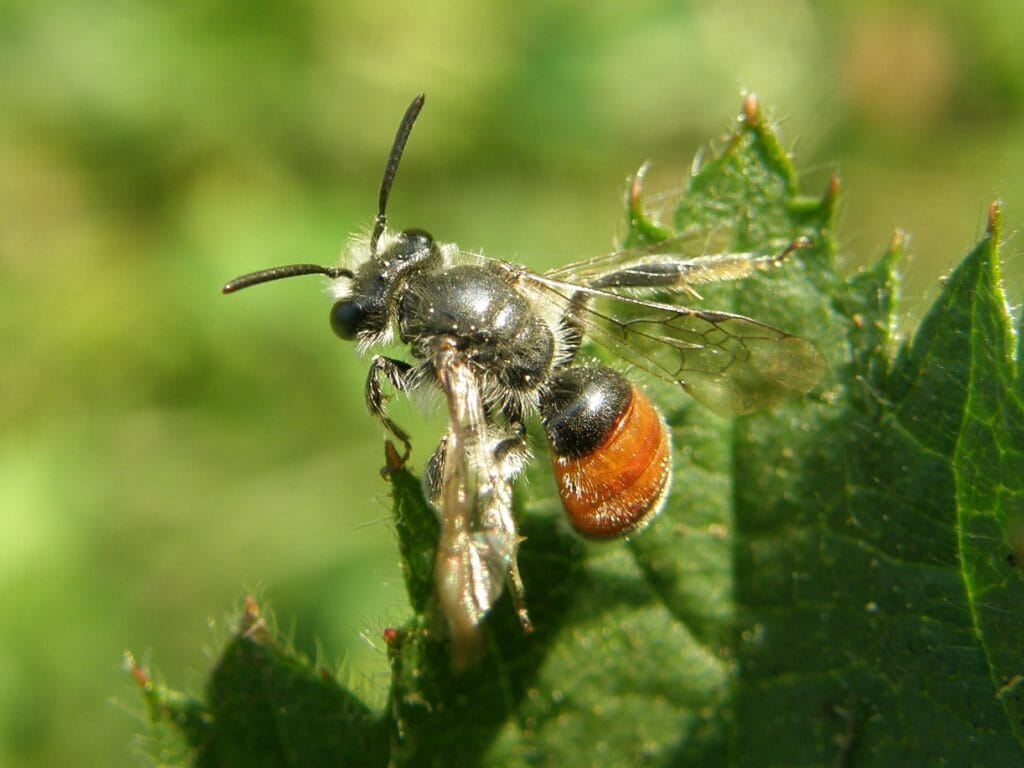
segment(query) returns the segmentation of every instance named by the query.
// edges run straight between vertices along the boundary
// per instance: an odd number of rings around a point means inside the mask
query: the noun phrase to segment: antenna
[[[400,161],[413,126],[425,101],[425,94],[420,94],[413,99],[403,116],[395,136],[382,177],[378,200],[378,209],[370,240],[371,253],[376,253],[377,244],[386,224],[386,208],[390,192]],[[242,275],[226,283],[221,289],[225,295],[254,285],[286,278],[311,274],[321,274],[334,279],[342,277],[353,279],[355,275],[351,270],[339,267],[328,267],[312,264],[294,264],[267,269]]]
[[[412,129],[425,100],[425,94],[420,94],[412,100],[400,123],[390,151],[381,182],[378,201],[378,210],[370,240],[371,253],[375,254],[378,241],[386,225],[386,207],[393,182],[406,144]]]
[[[258,284],[291,277],[312,274],[322,274],[334,279],[342,277],[354,278],[354,274],[351,270],[343,268],[326,267],[313,264],[292,264],[294,265],[280,266],[246,274],[231,280],[222,287],[222,293],[227,294]]]

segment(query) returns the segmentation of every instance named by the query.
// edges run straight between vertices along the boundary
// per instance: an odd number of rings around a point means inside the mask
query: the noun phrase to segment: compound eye
[[[404,239],[408,246],[408,252],[413,253],[425,251],[429,251],[433,246],[433,238],[429,233],[424,230],[416,228],[404,230],[402,234]]]
[[[336,335],[345,340],[351,341],[356,339],[358,331],[362,327],[366,314],[363,306],[355,301],[345,299],[335,303],[330,314],[330,324]]]

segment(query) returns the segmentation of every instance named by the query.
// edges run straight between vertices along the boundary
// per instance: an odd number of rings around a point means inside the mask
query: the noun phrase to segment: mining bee
[[[408,347],[410,361],[377,355],[372,358],[364,392],[368,410],[403,448],[390,452],[392,471],[406,462],[411,450],[408,434],[387,415],[384,384],[406,393],[421,387],[439,387],[448,409],[448,428],[424,471],[425,492],[441,523],[435,570],[436,598],[447,626],[456,666],[466,665],[478,652],[481,622],[508,584],[523,628],[531,630],[516,555],[521,541],[512,514],[512,485],[530,458],[524,422],[538,416],[546,434],[561,500],[574,529],[586,538],[605,539],[637,533],[660,511],[669,488],[672,456],[668,429],[660,412],[640,387],[612,368],[579,357],[585,337],[602,345],[634,367],[676,384],[719,415],[733,416],[771,407],[787,397],[803,394],[817,382],[825,368],[821,357],[807,341],[742,315],[643,300],[641,293],[675,291],[698,299],[695,284],[742,278],[775,267],[805,242],[799,239],[777,254],[709,253],[699,234],[685,233],[652,245],[613,253],[541,273],[439,242],[423,229],[387,230],[386,207],[398,164],[425,97],[415,97],[401,121],[384,170],[372,231],[350,242],[341,267],[297,264],[246,274],[225,284],[224,293],[279,279],[310,274],[326,275],[334,301],[329,320],[335,333],[364,351],[398,340]]]

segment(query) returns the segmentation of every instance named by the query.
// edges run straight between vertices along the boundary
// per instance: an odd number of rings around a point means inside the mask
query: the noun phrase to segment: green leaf
[[[333,677],[280,646],[270,635],[253,599],[249,598],[237,632],[222,653],[207,682],[205,702],[176,694],[153,684],[138,668],[133,669],[137,680],[142,684],[157,743],[155,753],[161,765],[185,765],[187,758],[171,746],[164,726],[170,724],[180,729],[192,751],[189,764],[202,768],[218,766],[237,766],[277,768],[315,766],[367,767],[387,764],[388,734],[380,718],[372,714],[358,698],[341,688]]]
[[[1015,372],[1008,354],[1008,318],[996,275],[998,233],[992,232],[954,273],[911,344],[901,349],[890,373],[887,359],[893,286],[892,262],[899,256],[900,240],[876,269],[851,280],[835,306],[851,321],[852,355],[841,376],[842,396],[832,409],[804,427],[818,434],[804,484],[785,500],[794,510],[768,529],[740,525],[740,551],[746,550],[751,567],[739,569],[744,617],[738,639],[737,754],[742,765],[826,764],[838,758],[859,765],[1012,764],[1021,760],[1018,723],[1000,693],[1022,661],[1015,646],[1022,619],[1001,614],[1002,623],[986,643],[990,596],[972,589],[974,562],[1007,594],[1021,588],[1020,575],[1006,563],[1007,540],[1000,534],[996,504],[976,515],[965,501],[996,497],[1007,480],[992,444],[1002,443],[1007,456],[1021,451],[1021,432],[1014,436],[1005,417]],[[986,414],[987,435],[971,425],[974,409]],[[769,742],[780,747],[769,760],[755,751]],[[985,538],[979,537],[983,522],[990,522]]]
[[[994,207],[987,236],[944,282],[943,291],[910,344],[895,339],[897,269],[905,242],[899,234],[876,266],[844,280],[836,276],[831,231],[838,191],[834,180],[820,199],[801,195],[791,163],[752,97],[747,99],[737,128],[693,176],[673,215],[673,229],[724,230],[737,249],[776,253],[801,235],[813,241],[772,272],[705,291],[706,306],[747,314],[812,341],[830,368],[812,395],[773,411],[729,421],[716,417],[665,383],[643,381],[672,429],[675,458],[671,495],[663,513],[648,529],[624,542],[585,544],[564,524],[543,449],[517,490],[516,513],[524,537],[519,562],[536,631],[524,636],[507,595],[487,616],[483,660],[462,673],[455,673],[432,595],[437,523],[413,474],[394,473],[395,522],[413,617],[386,635],[393,676],[389,704],[372,714],[355,697],[282,649],[251,621],[227,647],[210,681],[205,703],[173,708],[170,693],[150,698],[152,719],[184,732],[198,765],[673,765],[793,766],[1012,765],[1024,760],[1024,611],[1024,380],[998,272],[999,214]],[[671,234],[644,212],[638,179],[627,200],[627,244],[653,243]]]

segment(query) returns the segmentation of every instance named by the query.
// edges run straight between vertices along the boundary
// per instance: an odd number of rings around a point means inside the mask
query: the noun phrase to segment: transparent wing
[[[536,292],[539,300],[555,302],[568,319],[579,326],[580,331],[628,362],[666,380],[680,384],[687,392],[720,416],[734,416],[769,408],[789,397],[805,393],[822,377],[825,363],[809,342],[753,319],[739,315],[652,302],[526,272],[522,281]]]
[[[597,289],[642,289],[681,290],[699,298],[692,286],[707,283],[744,278],[758,271],[772,268],[782,263],[792,251],[810,243],[804,238],[780,244],[773,254],[729,251],[732,232],[727,226],[713,229],[694,229],[652,245],[617,252],[554,269],[543,275],[549,279]]]
[[[479,624],[502,593],[510,567],[514,567],[519,539],[511,515],[511,481],[498,460],[488,432],[478,380],[469,364],[455,348],[442,342],[434,357],[437,379],[446,398],[449,414],[449,429],[442,445],[443,453],[439,500],[440,536],[435,568],[435,584],[441,609],[449,627],[455,667],[463,667],[473,661],[480,652]]]
[[[697,228],[685,231],[666,240],[645,246],[613,252],[555,268],[544,273],[546,277],[576,284],[591,285],[594,280],[605,275],[667,256],[677,259],[691,259],[727,251],[732,232],[725,226],[710,230]]]

